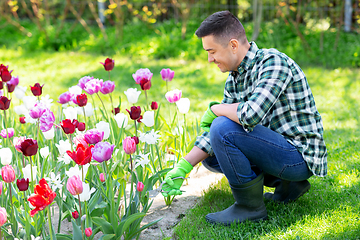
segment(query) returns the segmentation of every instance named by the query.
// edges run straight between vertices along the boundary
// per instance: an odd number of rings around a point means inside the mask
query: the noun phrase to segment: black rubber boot
[[[272,187],[273,188],[279,186],[282,180],[279,178],[275,176],[269,174],[265,172],[263,172],[264,178],[264,186],[268,187]]]
[[[306,180],[297,182],[291,181],[281,180],[281,182],[276,184],[274,193],[269,193],[269,192],[264,194],[265,199],[266,199],[285,204],[291,201],[295,201],[296,200],[303,195],[309,190],[311,186],[309,182]]]
[[[234,186],[230,185],[233,195],[236,201],[233,205],[223,211],[212,213],[206,215],[206,220],[211,223],[226,225],[230,225],[235,222],[239,223],[243,222],[247,220],[256,221],[262,220],[267,218],[267,213],[263,197],[263,174],[260,174],[257,178],[245,184],[241,185]]]

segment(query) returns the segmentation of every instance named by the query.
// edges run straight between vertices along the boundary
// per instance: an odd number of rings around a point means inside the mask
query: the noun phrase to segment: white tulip
[[[154,112],[152,111],[147,111],[143,114],[143,118],[140,121],[144,123],[147,127],[151,127],[154,126]]]
[[[188,113],[190,106],[190,100],[187,98],[181,98],[180,100],[176,102],[176,104],[178,108],[180,113],[184,114]]]
[[[123,113],[119,113],[115,115],[114,118],[117,123],[118,127],[121,128],[121,127],[125,128],[128,124],[128,116]]]
[[[100,121],[100,122],[96,124],[96,129],[100,131],[103,131],[104,133],[104,138],[103,138],[104,140],[109,138],[110,132],[110,127],[109,123],[108,123],[104,121]]]
[[[65,109],[63,109],[63,113],[65,114],[65,118],[67,119],[74,120],[72,119],[77,119],[77,112],[76,108],[72,107],[68,107]]]
[[[128,89],[126,90],[128,91],[124,91],[124,92],[127,97],[128,101],[130,104],[134,104],[137,103],[139,97],[141,93],[141,91],[139,91],[135,88],[130,88]]]
[[[3,166],[8,165],[10,164],[12,160],[12,156],[13,154],[10,148],[2,148],[1,150],[0,148],[0,153],[1,163]]]

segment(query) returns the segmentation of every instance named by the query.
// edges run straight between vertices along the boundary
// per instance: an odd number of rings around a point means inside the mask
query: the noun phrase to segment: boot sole
[[[269,219],[268,218],[268,216],[263,217],[255,219],[247,219],[243,221],[224,222],[219,222],[211,219],[206,216],[205,218],[207,222],[212,224],[226,226],[230,226],[235,223],[236,224],[240,224],[244,222],[249,221],[256,222],[256,223],[261,221]]]
[[[290,199],[288,199],[291,194],[288,195],[286,199],[282,201],[280,200],[275,200],[273,199],[274,193],[270,193],[268,192],[264,194],[264,198],[271,201],[279,203],[283,203],[285,204],[296,201],[299,198],[309,191],[311,187],[311,185],[308,181],[308,184],[301,190],[299,194],[295,197],[294,198],[290,197]]]

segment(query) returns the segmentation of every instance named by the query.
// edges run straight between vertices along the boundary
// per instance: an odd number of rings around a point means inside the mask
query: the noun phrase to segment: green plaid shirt
[[[303,72],[300,68],[294,61],[284,54],[274,49],[259,49],[255,43],[251,41],[251,46],[245,57],[238,68],[238,72],[230,73],[225,83],[224,96],[222,103],[227,104],[236,103],[240,103],[237,110],[237,115],[240,123],[247,132],[252,131],[255,126],[259,124],[269,128],[277,132],[286,138],[288,142],[295,146],[302,155],[313,174],[317,176],[325,176],[327,173],[327,152],[325,143],[323,137],[323,129],[321,117],[316,108],[314,99],[306,78]],[[213,156],[213,151],[210,144],[210,133],[205,132],[200,136],[198,136],[195,145],[207,153]]]

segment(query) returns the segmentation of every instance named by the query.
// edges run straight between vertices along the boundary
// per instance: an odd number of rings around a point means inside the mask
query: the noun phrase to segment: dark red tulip
[[[3,83],[4,82],[0,81],[0,90],[3,89]]]
[[[106,71],[109,71],[113,70],[114,66],[114,60],[110,59],[112,58],[107,58],[105,61],[105,63],[100,62],[104,67]]]
[[[139,138],[136,136],[132,136],[134,137],[130,137],[135,141],[136,145],[139,144]]]
[[[9,108],[11,100],[10,101],[7,97],[3,96],[0,96],[0,110],[7,110]]]
[[[65,134],[73,134],[75,132],[76,126],[73,122],[69,119],[65,119],[60,122],[60,124]]]
[[[126,111],[130,114],[130,118],[133,120],[137,120],[140,117],[141,113],[141,107],[139,106],[132,106],[130,112],[127,108]]]
[[[79,123],[78,120],[74,119],[73,118],[72,123],[75,127],[76,128],[77,128]]]
[[[31,92],[32,92],[34,96],[40,96],[42,93],[42,89],[44,85],[40,86],[39,82],[38,84],[37,82],[34,86],[30,86],[31,88]]]
[[[19,120],[21,124],[25,124],[26,123],[24,115],[23,117],[20,117]]]
[[[143,119],[143,116],[141,114],[137,120],[138,123],[141,123],[141,119]]]
[[[1,73],[1,78],[3,82],[7,82],[11,80],[11,73],[7,70],[9,69],[4,69]]]
[[[140,85],[142,90],[149,90],[151,87],[151,80],[145,79],[146,78],[140,80]]]
[[[75,219],[79,218],[79,213],[77,211],[73,211],[75,212],[72,212],[72,217]]]
[[[85,94],[80,94],[76,96],[76,100],[78,105],[79,106],[81,107],[86,106],[87,102],[88,98],[87,100],[87,95]]]
[[[151,104],[151,109],[153,110],[157,110],[158,108],[158,103],[155,101],[154,100]]]
[[[79,122],[77,126],[78,130],[80,131],[84,131],[85,129],[85,123],[83,122]]]
[[[7,88],[9,93],[12,93],[15,89],[16,86],[13,84],[11,84],[7,83]]]
[[[32,156],[36,154],[38,150],[38,144],[36,140],[32,139],[25,139],[22,143],[21,141],[20,150],[24,156]]]
[[[120,112],[120,108],[119,107],[115,107],[112,111],[113,114],[115,115],[119,113]]]
[[[16,183],[19,190],[20,191],[26,191],[28,189],[29,185],[29,180],[27,177],[26,181],[23,177],[22,179],[17,179],[17,182]]]

